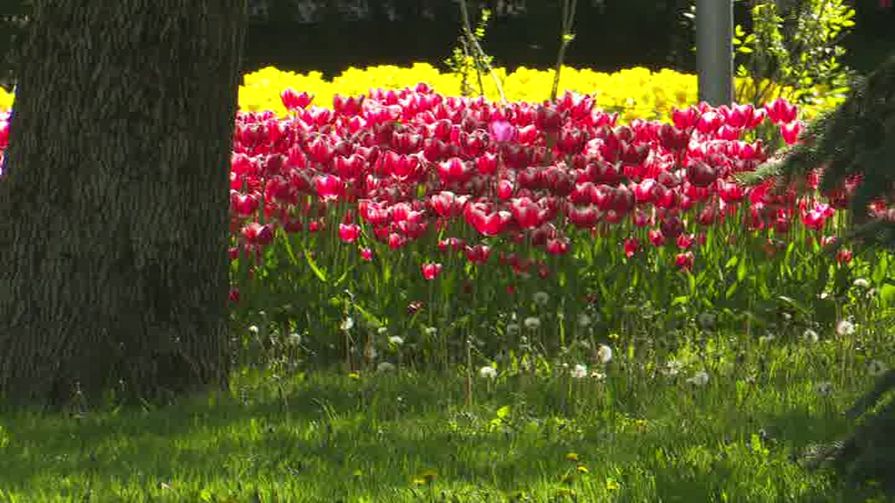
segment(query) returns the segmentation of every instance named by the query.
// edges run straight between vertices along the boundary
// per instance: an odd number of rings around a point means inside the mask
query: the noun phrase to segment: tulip
[[[434,280],[440,273],[442,269],[442,264],[438,263],[422,263],[421,268],[422,274],[425,280]]]
[[[623,244],[624,252],[627,258],[630,258],[636,253],[640,246],[639,241],[635,238],[626,238]]]
[[[294,111],[299,108],[304,109],[311,103],[313,96],[305,92],[299,94],[293,89],[290,88],[283,91],[280,96],[283,104],[287,110]]]
[[[677,254],[675,258],[675,264],[679,269],[684,270],[691,270],[694,262],[694,257],[693,253],[688,251],[688,252]]]
[[[338,232],[340,240],[346,243],[352,243],[356,241],[360,235],[360,227],[356,224],[340,224]]]

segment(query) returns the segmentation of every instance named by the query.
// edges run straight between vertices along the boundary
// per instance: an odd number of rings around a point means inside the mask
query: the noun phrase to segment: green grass
[[[566,501],[863,501],[824,471],[806,472],[790,459],[811,443],[832,440],[849,429],[841,412],[872,383],[866,364],[882,346],[828,340],[813,344],[776,340],[760,343],[740,337],[714,335],[700,342],[696,339],[675,354],[684,367],[676,377],[656,372],[666,363],[620,347],[605,369],[606,379],[572,379],[558,361],[540,364],[535,372],[513,374],[503,369],[494,382],[473,375],[473,403],[467,405],[465,373],[363,372],[352,376],[336,369],[310,370],[284,378],[267,371],[244,370],[234,375],[230,393],[185,399],[168,408],[106,408],[83,414],[41,414],[19,411],[0,414],[0,501]],[[690,375],[705,368],[711,377],[704,387],[685,382]],[[816,392],[821,382],[832,383],[828,396]]]

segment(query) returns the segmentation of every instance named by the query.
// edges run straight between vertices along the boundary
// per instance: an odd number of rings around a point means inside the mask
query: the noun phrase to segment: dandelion
[[[497,370],[490,366],[484,366],[480,368],[479,373],[480,377],[485,378],[492,379],[496,379],[497,375]]]
[[[776,334],[769,333],[767,334],[759,337],[759,343],[762,344],[770,343],[772,341],[776,338]]]
[[[696,373],[691,377],[687,379],[687,382],[696,386],[702,386],[706,385],[709,379],[709,375],[705,371],[701,371]]]
[[[832,384],[827,381],[818,383],[815,387],[815,391],[821,396],[829,396],[832,391]]]
[[[549,301],[549,293],[542,291],[538,291],[533,294],[534,303],[540,306],[545,306]]]
[[[377,332],[379,335],[383,335],[388,332],[388,328],[384,326],[377,328]]]
[[[515,323],[511,323],[506,325],[506,331],[507,335],[514,335],[518,333],[520,329],[519,325]]]
[[[387,339],[390,345],[398,346],[402,346],[404,342],[403,338],[399,336],[391,336]]]
[[[803,338],[810,343],[815,343],[819,341],[819,336],[817,332],[811,329],[806,329],[803,334]]]
[[[853,281],[853,286],[866,290],[870,288],[870,284],[868,280],[864,278],[858,278]]]
[[[886,364],[881,361],[877,360],[871,360],[868,365],[868,373],[872,376],[876,377],[884,373],[888,370]]]
[[[252,325],[248,327],[248,331],[253,334],[257,334],[259,333],[259,329],[256,325]]]
[[[593,378],[597,381],[604,381],[606,377],[606,374],[596,370],[591,372],[590,376]]]
[[[842,320],[837,323],[836,328],[836,333],[840,336],[848,336],[853,335],[855,331],[855,327],[853,323],[847,320]]]
[[[526,328],[532,330],[536,330],[540,327],[541,323],[539,318],[535,317],[528,317],[524,320],[524,324]]]
[[[587,367],[581,364],[577,364],[571,372],[571,376],[576,379],[580,379],[587,376]]]
[[[346,332],[351,330],[354,326],[354,322],[353,318],[349,317],[347,317],[341,322],[340,327],[341,330]]]
[[[435,327],[426,327],[424,331],[424,333],[428,336],[435,336],[437,333],[438,329]]]
[[[391,372],[395,370],[395,366],[391,363],[386,361],[383,361],[377,365],[377,372],[382,373],[386,373]]]
[[[665,366],[662,371],[663,374],[668,377],[673,377],[679,374],[682,368],[681,362],[674,360],[670,360],[666,362]]]
[[[289,333],[288,340],[287,338],[289,344],[297,346],[301,343],[301,336],[298,332],[294,332],[290,334]]]
[[[598,348],[596,354],[597,359],[600,363],[605,364],[612,360],[613,353],[612,349],[607,345],[601,344]]]
[[[586,314],[584,313],[580,313],[577,318],[578,326],[582,328],[586,328],[590,325],[592,321],[590,317]]]

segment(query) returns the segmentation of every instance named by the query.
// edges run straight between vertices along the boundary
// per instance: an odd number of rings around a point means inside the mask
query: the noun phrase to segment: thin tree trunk
[[[151,399],[227,383],[228,173],[244,27],[245,0],[37,0],[20,70],[6,174],[0,183],[0,396],[9,401],[61,405],[82,397],[93,401],[112,388],[126,396]]]

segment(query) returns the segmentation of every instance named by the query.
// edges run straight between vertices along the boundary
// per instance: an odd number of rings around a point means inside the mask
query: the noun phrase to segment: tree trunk
[[[86,398],[91,403],[113,389],[123,396],[155,399],[212,386],[226,386],[228,373],[228,175],[244,28],[245,0],[36,0],[33,21],[22,56],[5,178],[0,184],[0,396],[10,402],[61,405]]]

